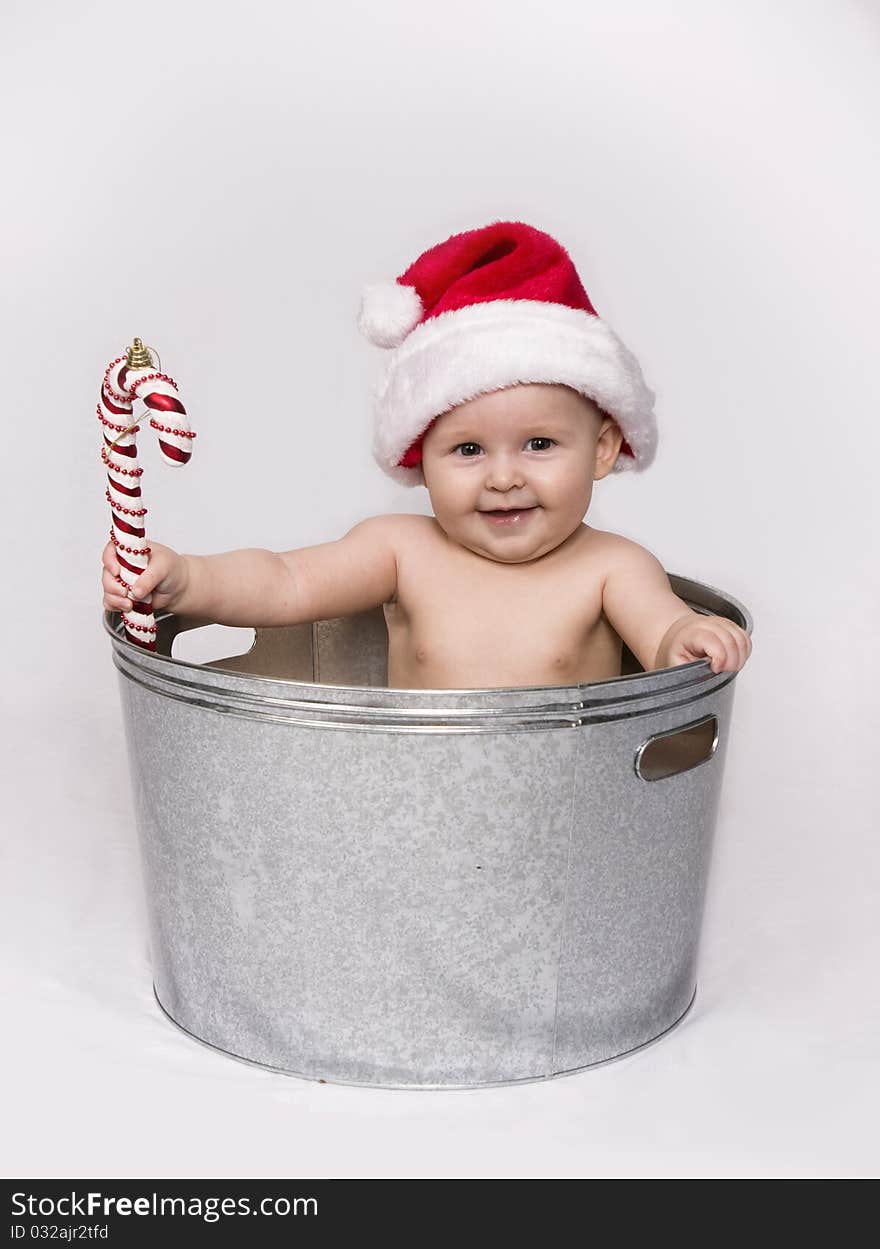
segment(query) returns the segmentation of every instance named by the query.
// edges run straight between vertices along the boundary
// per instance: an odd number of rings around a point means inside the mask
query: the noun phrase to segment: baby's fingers
[[[104,592],[103,603],[105,610],[125,611],[131,609],[132,603],[128,583],[121,576],[121,570],[112,541],[107,543],[102,553],[102,587]],[[129,574],[129,580],[133,579],[133,574]]]
[[[109,568],[105,568],[102,578],[102,586],[104,591],[103,604],[105,610],[125,611],[130,609],[132,605],[125,583],[111,572]]]
[[[164,570],[151,563],[147,568],[136,576],[132,576],[131,589],[132,596],[139,601],[147,598],[164,576]]]
[[[710,657],[712,670],[716,673],[726,671],[737,672],[743,667],[751,651],[751,642],[746,633],[734,623],[722,618],[713,622],[711,637],[705,643],[706,654]]]
[[[120,571],[114,545],[111,541],[106,544],[102,553],[102,567],[118,577]]]
[[[127,586],[118,575],[113,573],[109,568],[105,568],[102,577],[102,586],[105,594],[118,595],[125,595],[128,593]]]
[[[105,594],[103,598],[103,608],[108,611],[126,612],[131,610],[133,605],[131,599],[120,595],[115,595]]]
[[[700,639],[700,646],[704,654],[709,660],[713,673],[718,673],[725,670],[729,667],[729,651],[723,635],[718,633],[711,633]]]
[[[743,667],[751,652],[751,642],[749,637],[743,629],[727,619],[722,618],[716,622],[716,629],[725,638],[727,658],[722,670],[738,671]]]
[[[734,640],[737,648],[738,660],[737,670],[741,669],[748,659],[752,649],[752,645],[750,637],[743,629],[736,625],[732,625]]]
[[[169,595],[173,595],[177,588],[176,581],[173,575],[179,557],[170,549],[154,542],[148,565],[145,569],[130,578],[132,593],[139,601],[158,594],[163,601],[154,601],[154,606],[163,607]]]

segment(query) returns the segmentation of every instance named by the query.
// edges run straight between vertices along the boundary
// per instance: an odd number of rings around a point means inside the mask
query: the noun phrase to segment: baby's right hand
[[[152,541],[148,567],[136,578],[137,596],[140,600],[152,592],[152,605],[154,610],[169,609],[173,610],[175,601],[180,598],[187,585],[187,567],[185,558],[170,548]],[[106,611],[130,611],[132,606],[132,601],[118,580],[120,569],[113,543],[109,541],[102,552],[103,573],[102,582],[104,593],[103,604]]]

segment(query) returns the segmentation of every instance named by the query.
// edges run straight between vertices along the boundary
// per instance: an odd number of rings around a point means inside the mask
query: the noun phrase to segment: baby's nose
[[[521,467],[511,457],[498,457],[488,462],[486,483],[489,488],[507,490],[516,486],[521,486],[524,482],[524,475]]]

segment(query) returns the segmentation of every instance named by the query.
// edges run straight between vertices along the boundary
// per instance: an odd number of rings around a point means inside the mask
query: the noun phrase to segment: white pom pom
[[[363,290],[360,311],[358,317],[358,327],[368,340],[380,347],[397,347],[420,321],[424,311],[418,292],[410,285],[386,281],[368,284]]]

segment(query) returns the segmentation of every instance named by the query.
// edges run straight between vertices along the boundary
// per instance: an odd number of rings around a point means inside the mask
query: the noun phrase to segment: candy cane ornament
[[[111,509],[112,527],[110,533],[121,572],[117,580],[132,601],[132,610],[121,614],[128,639],[145,649],[155,651],[157,628],[152,609],[152,595],[136,601],[130,588],[147,566],[150,552],[146,540],[144,520],[148,510],[142,505],[141,477],[144,469],[138,465],[136,436],[141,426],[132,421],[133,401],[141,398],[150,412],[150,425],[158,434],[160,452],[164,461],[171,466],[183,466],[191,458],[194,433],[190,428],[186,410],[179,398],[177,384],[170,376],[156,371],[151,354],[137,337],[125,354],[109,363],[101,386],[97,414],[103,429],[102,459],[107,469],[108,486],[105,495]]]

